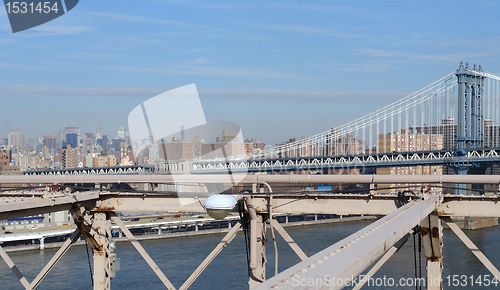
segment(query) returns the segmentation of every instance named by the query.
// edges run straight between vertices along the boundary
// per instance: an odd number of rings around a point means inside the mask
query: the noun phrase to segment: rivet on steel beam
[[[322,264],[322,262],[323,261],[320,260],[316,261],[316,264]]]
[[[298,272],[304,273],[307,272],[307,269],[302,269]]]
[[[334,251],[338,253],[339,251],[340,253],[340,249],[338,249]]]
[[[290,277],[295,278],[299,278],[300,276],[298,274],[294,274]]]
[[[327,257],[329,256],[325,256],[321,259],[326,260],[330,259]]]
[[[315,266],[316,265],[312,264],[307,267],[311,268],[315,268]]]
[[[277,285],[275,285],[270,288],[275,289],[280,288],[280,286],[276,284]]]
[[[282,283],[288,283],[291,281],[288,279],[284,279],[283,281],[282,279]]]
[[[334,256],[335,254],[336,253],[333,252],[329,253],[330,256]]]

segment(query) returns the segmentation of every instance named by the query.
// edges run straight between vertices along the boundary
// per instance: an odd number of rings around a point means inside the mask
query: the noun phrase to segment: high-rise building
[[[62,167],[65,169],[73,168],[77,168],[79,164],[78,153],[78,148],[73,148],[70,142],[63,148],[62,153]]]
[[[78,127],[66,127],[64,131],[65,135],[63,140],[66,140],[66,135],[69,134],[77,134],[76,144],[77,145],[72,148],[77,148],[79,146],[81,139],[80,132],[80,128]]]
[[[14,175],[21,174],[20,166],[10,165],[10,154],[4,151],[0,151],[0,175]],[[20,187],[23,185],[21,184],[0,184],[0,189],[3,187],[7,188],[12,187]]]
[[[441,120],[441,125],[429,125],[425,124],[421,126],[415,127],[410,127],[408,131],[409,134],[439,134],[443,135],[443,149],[452,149],[457,148],[457,143],[455,139],[457,135],[457,124],[455,124],[453,118],[450,118]]]
[[[99,121],[98,124],[96,134],[96,139],[101,139],[102,137],[101,126]]]
[[[396,132],[383,135],[379,135],[377,147],[380,153],[403,152],[440,150],[443,149],[443,134],[432,134],[410,133],[410,130],[401,129],[401,132]],[[401,175],[436,175],[443,174],[443,170],[442,166],[434,165],[426,165],[422,166],[391,167],[377,168],[376,173],[378,174]],[[392,188],[389,192],[394,193],[402,190],[395,187],[406,186],[409,184],[392,184],[390,185],[380,185]],[[411,190],[417,190],[418,186],[414,188],[407,188]]]
[[[108,150],[108,140],[107,135],[103,135],[102,138],[96,140],[97,145],[101,146],[103,152],[107,152]]]
[[[488,119],[484,121],[484,147],[491,148],[499,148],[500,146],[500,126],[498,125],[494,125],[492,119]]]
[[[23,148],[25,143],[24,135],[23,134],[22,129],[18,128],[13,128],[8,134],[8,145],[9,147],[13,147],[19,149]]]
[[[66,135],[66,144],[71,144],[72,148],[77,148],[78,146],[78,135],[74,133],[69,133],[67,134]]]
[[[52,133],[48,135],[45,135],[43,138],[43,145],[47,147],[49,150],[55,148],[56,148],[57,142],[57,133]]]
[[[92,167],[96,168],[97,167],[112,167],[116,165],[117,164],[116,157],[112,155],[109,156],[105,155],[101,155],[92,158]]]
[[[118,133],[117,138],[120,139],[125,140],[125,126],[119,126],[118,131]]]
[[[60,130],[57,137],[57,148],[55,149],[59,150],[62,149],[62,148],[64,144],[66,139],[65,138],[65,134],[64,130]]]
[[[50,158],[50,149],[46,146],[45,145],[42,149],[42,158],[45,160],[49,160]]]
[[[83,151],[86,152],[96,144],[96,139],[93,134],[94,133],[85,133],[83,136],[82,145]]]
[[[379,135],[378,146],[380,153],[401,152],[424,151],[435,150],[439,150],[443,149],[443,134],[426,134],[416,133],[418,134],[410,133],[408,130],[402,129],[400,133],[398,132],[391,133],[384,135]]]

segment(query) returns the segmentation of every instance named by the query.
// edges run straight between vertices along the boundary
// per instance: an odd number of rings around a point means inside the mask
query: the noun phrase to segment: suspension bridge
[[[459,174],[466,174],[469,168],[484,168],[497,161],[500,147],[500,77],[483,71],[481,66],[470,67],[461,63],[458,70],[403,98],[378,110],[340,126],[300,140],[276,146],[248,156],[233,156],[212,160],[198,160],[193,162],[191,173],[215,173],[219,171],[283,172],[300,170],[370,168],[397,166],[443,165],[452,169]]]
[[[426,289],[443,289],[442,267],[442,222],[446,223],[495,277],[500,277],[500,271],[454,223],[451,217],[500,217],[500,175],[463,175],[472,169],[498,164],[499,149],[498,138],[499,77],[484,72],[481,67],[470,68],[462,63],[457,71],[405,98],[368,115],[328,131],[249,156],[229,156],[223,159],[195,160],[184,170],[193,174],[158,174],[141,169],[131,174],[99,171],[93,173],[79,171],[63,174],[51,171],[41,175],[0,176],[0,184],[58,184],[54,189],[35,194],[28,188],[13,189],[1,192],[0,219],[9,219],[65,210],[71,212],[77,228],[32,281],[28,280],[0,245],[0,255],[25,289],[35,289],[72,245],[82,236],[93,249],[94,290],[110,289],[116,273],[116,259],[111,232],[111,222],[115,223],[127,237],[167,289],[187,289],[234,238],[241,229],[247,234],[249,279],[248,286],[252,289],[342,289],[346,285],[322,284],[293,287],[292,280],[318,281],[327,275],[343,281],[360,274],[372,265],[368,274],[373,275],[415,231],[421,235],[426,262]],[[176,288],[147,252],[117,216],[118,211],[208,212],[218,210],[228,213],[236,204],[243,216],[183,284]],[[312,256],[308,257],[273,217],[285,213],[360,214],[383,215],[379,220]],[[291,171],[313,166],[319,170],[339,168],[342,163],[370,167],[449,166],[458,175],[430,174],[404,174],[400,175],[374,174],[237,174],[238,168],[243,172],[289,167]],[[276,260],[274,275],[266,275],[266,241],[272,241],[277,256],[275,231],[280,234],[302,261],[279,274]],[[369,185],[370,190],[361,194],[339,193],[290,193],[273,191],[275,185],[293,185],[336,184]],[[220,207],[209,207],[206,202],[213,194],[213,185],[244,185],[249,189],[234,195],[222,194],[217,196],[236,202]],[[483,189],[480,195],[445,194],[429,189],[438,186],[452,186],[457,185],[491,185],[488,195]],[[206,191],[188,194],[184,192],[166,193],[158,190],[158,184],[189,184],[204,187]],[[403,183],[422,186],[418,193],[388,194],[378,185]],[[122,183],[143,185],[144,191],[126,191],[109,185]],[[354,289],[363,287],[361,282]]]

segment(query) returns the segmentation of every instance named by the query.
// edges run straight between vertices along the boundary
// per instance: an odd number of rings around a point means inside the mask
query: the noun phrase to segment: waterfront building
[[[380,153],[405,152],[439,150],[443,149],[443,134],[412,133],[416,130],[408,130],[402,129],[401,132],[396,132],[383,135],[379,135],[377,144]],[[376,174],[402,175],[430,175],[443,174],[443,170],[442,166],[434,165],[427,165],[423,166],[390,167],[378,168],[377,167]],[[407,184],[390,184],[391,189],[390,192],[395,193],[403,189],[395,189],[392,187],[403,186]],[[411,190],[420,190],[416,186],[415,188],[411,188]]]

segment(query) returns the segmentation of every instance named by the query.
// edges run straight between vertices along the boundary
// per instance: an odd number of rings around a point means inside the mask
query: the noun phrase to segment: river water
[[[177,289],[219,242],[224,234],[207,235],[145,241],[140,242]],[[239,233],[230,245],[226,247],[191,287],[190,289],[248,289],[246,257],[243,234]],[[450,230],[444,229],[444,265],[445,289],[495,289],[500,287],[479,285],[470,285],[470,275],[475,281],[478,276],[483,280],[488,271]],[[75,246],[70,249],[54,268],[37,289],[92,289],[92,285],[85,246]],[[285,229],[304,251],[309,256],[323,249],[373,222],[372,220],[290,227]],[[164,289],[163,285],[132,245],[127,242],[119,242],[117,246],[117,253],[121,261],[121,269],[111,281],[112,289]],[[393,278],[396,282],[401,278],[410,278],[415,276],[413,237],[412,239],[385,264],[374,278]],[[31,281],[55,253],[57,249],[48,249],[44,251],[13,252],[9,254],[23,274]],[[465,232],[492,262],[495,266],[500,267],[500,227]],[[282,271],[296,263],[300,260],[278,235],[279,270]],[[3,261],[0,265],[0,289],[24,289],[7,265]],[[267,247],[268,266],[267,271],[269,278],[274,272],[274,253],[272,243],[268,242]],[[468,275],[466,286],[461,279],[463,286],[453,287],[453,275]],[[415,286],[401,287],[392,287],[366,286],[362,289],[415,289]],[[422,258],[422,274],[425,278],[425,258]],[[450,274],[449,284],[447,278]],[[270,240],[270,230],[268,236]]]

